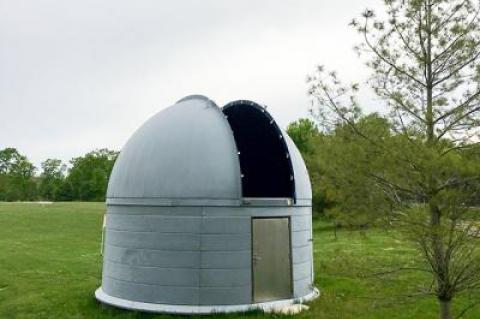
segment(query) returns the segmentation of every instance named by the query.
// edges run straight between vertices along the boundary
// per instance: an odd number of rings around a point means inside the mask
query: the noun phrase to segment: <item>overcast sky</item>
[[[338,71],[347,80],[365,79],[366,70],[353,52],[352,47],[360,39],[346,24],[366,7],[377,8],[380,0],[348,0],[234,1],[216,0],[166,1],[84,0],[80,1],[50,0],[0,0],[0,149],[9,146],[17,148],[37,165],[46,158],[59,158],[66,161],[96,148],[120,149],[135,129],[154,114],[186,95],[204,94],[221,106],[235,99],[250,99],[265,105],[282,127],[299,118],[307,116],[308,101],[305,77],[320,63]],[[374,108],[375,102],[365,98],[367,108]]]

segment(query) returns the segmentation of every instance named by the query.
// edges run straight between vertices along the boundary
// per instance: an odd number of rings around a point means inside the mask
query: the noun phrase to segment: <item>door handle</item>
[[[254,266],[257,262],[257,261],[261,261],[262,259],[263,258],[255,254],[254,253],[252,257]]]

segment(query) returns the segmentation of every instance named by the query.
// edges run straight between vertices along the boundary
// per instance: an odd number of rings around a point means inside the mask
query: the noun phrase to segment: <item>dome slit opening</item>
[[[228,104],[222,109],[232,129],[235,141],[240,154],[239,155],[241,172],[244,176],[242,179],[242,188],[243,196],[249,198],[295,198],[295,192],[293,180],[291,178],[293,171],[288,153],[288,149],[283,138],[281,131],[275,122],[265,109],[253,102],[249,101],[236,101]]]

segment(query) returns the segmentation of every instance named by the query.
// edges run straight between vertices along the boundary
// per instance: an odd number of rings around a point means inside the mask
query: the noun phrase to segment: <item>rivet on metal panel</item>
[[[273,118],[270,122],[270,124],[273,124],[274,122]]]
[[[284,137],[281,135],[279,135],[279,138],[282,139]]]
[[[239,155],[242,153],[239,151],[236,153]]]

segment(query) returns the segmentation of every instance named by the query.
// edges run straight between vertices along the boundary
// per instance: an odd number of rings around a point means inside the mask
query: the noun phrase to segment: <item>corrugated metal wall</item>
[[[251,217],[291,216],[291,230],[294,298],[303,297],[312,291],[312,274],[311,207],[292,206],[288,207],[153,207],[109,205],[107,212],[107,223],[102,287],[104,292],[112,296],[134,301],[153,303],[183,305],[225,305],[252,304],[251,258]]]

